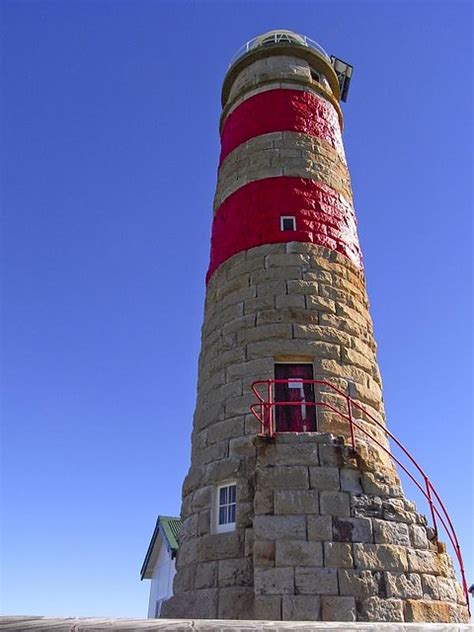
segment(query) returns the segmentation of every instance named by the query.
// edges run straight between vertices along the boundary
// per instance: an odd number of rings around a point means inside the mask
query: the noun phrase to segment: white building
[[[148,618],[159,618],[162,602],[173,595],[173,580],[175,573],[175,558],[178,547],[177,536],[182,524],[180,519],[166,516],[159,516],[141,569],[141,579],[151,579],[148,613]]]

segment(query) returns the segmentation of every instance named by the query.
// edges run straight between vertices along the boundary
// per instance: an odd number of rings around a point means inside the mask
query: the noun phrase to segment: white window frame
[[[295,216],[280,216],[280,229],[285,232],[289,230],[292,231],[296,231],[296,220]],[[293,229],[285,229],[284,226],[284,220],[292,220],[293,225]]]
[[[213,518],[214,527],[213,531],[216,533],[224,533],[234,531],[236,527],[237,499],[237,484],[235,480],[230,480],[218,484],[215,489],[214,508],[214,514]],[[225,504],[225,507],[229,507],[235,505],[234,521],[221,524],[219,523],[220,511],[221,507],[220,500],[221,490],[230,487],[235,487],[235,502]]]

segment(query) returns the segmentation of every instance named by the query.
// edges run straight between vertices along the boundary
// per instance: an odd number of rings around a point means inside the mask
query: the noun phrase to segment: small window
[[[312,69],[311,70],[311,78],[315,81],[319,83],[321,82],[321,78],[320,74],[316,71]]]
[[[221,485],[217,487],[215,531],[218,533],[234,530],[236,521],[236,483],[232,482]]]
[[[296,221],[294,216],[281,216],[280,219],[280,226],[282,231],[295,231],[296,229]]]

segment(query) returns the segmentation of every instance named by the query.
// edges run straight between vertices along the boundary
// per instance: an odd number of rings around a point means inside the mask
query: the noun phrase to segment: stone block
[[[199,513],[198,516],[197,535],[200,536],[210,533],[211,527],[210,510],[204,510]]]
[[[194,584],[196,572],[196,566],[192,565],[188,566],[178,565],[179,572],[175,575],[173,582],[173,590],[174,594],[179,594],[185,592],[190,591],[194,588]]]
[[[326,621],[356,621],[357,617],[356,612],[356,603],[354,597],[350,596],[323,596],[321,599],[321,620]]]
[[[274,494],[272,489],[263,489],[255,492],[254,501],[254,512],[256,515],[261,514],[273,514],[274,510],[274,500],[273,496]]]
[[[254,605],[254,616],[256,620],[262,620],[273,621],[280,620],[282,608],[282,597],[275,595],[264,595],[262,596],[255,596]]]
[[[438,580],[437,576],[426,574],[421,575],[423,598],[426,599],[439,600],[440,596],[439,593],[439,589]]]
[[[373,519],[373,523],[374,539],[375,543],[382,543],[393,544],[410,547],[409,529],[407,523],[389,521],[385,520]]]
[[[307,515],[307,534],[308,540],[318,541],[331,540],[332,538],[332,525],[331,516]]]
[[[283,308],[299,308],[304,309],[306,304],[304,295],[283,295],[275,297],[275,306],[277,310]],[[292,278],[300,278],[302,272],[296,268],[292,274]]]
[[[381,498],[377,497],[371,497],[364,494],[356,496],[351,496],[351,503],[353,515],[356,517],[372,517],[383,518],[384,514],[384,507]]]
[[[195,588],[198,589],[207,588],[211,588],[216,586],[217,578],[217,562],[215,561],[203,563],[197,565],[195,573]]]
[[[349,446],[339,445],[335,445],[323,443],[319,447],[319,457],[321,466],[332,466],[340,468],[348,467],[351,468],[355,468],[357,464],[354,456],[350,455],[352,450]]]
[[[309,485],[308,468],[303,466],[294,466],[283,466],[258,468],[256,472],[257,480],[256,489],[272,489],[276,490],[309,489]]]
[[[294,568],[254,568],[254,580],[255,592],[257,595],[294,594]]]
[[[456,582],[449,578],[438,576],[439,599],[442,601],[448,601],[457,602]]]
[[[345,491],[349,492],[353,494],[358,494],[362,493],[361,479],[361,475],[358,470],[350,469],[340,469],[340,487],[341,491]]]
[[[244,532],[244,557],[253,556],[254,538],[254,532],[253,528],[247,528]]]
[[[424,526],[413,524],[409,524],[409,530],[411,541],[412,547],[418,549],[428,549],[430,544],[427,534],[427,530]]]
[[[214,424],[207,429],[207,442],[210,444],[231,439],[234,437],[241,437],[244,433],[244,424],[242,416],[238,416]]]
[[[280,516],[256,515],[254,521],[254,526],[255,538],[261,540],[298,539],[306,539],[306,521],[304,516]]]
[[[269,358],[260,359],[242,362],[230,365],[227,369],[227,380],[232,381],[240,378],[244,378],[250,375],[262,375],[262,380],[267,378],[263,377],[273,373],[273,359]]]
[[[463,605],[457,605],[448,603],[449,617],[449,621],[453,623],[465,623],[465,624],[469,623],[469,615],[468,610],[465,604]]]
[[[394,482],[391,478],[384,473],[374,472],[362,472],[361,482],[364,493],[371,495],[386,496],[397,496],[401,495],[401,490],[399,485]]]
[[[451,622],[449,605],[440,601],[429,601],[417,599],[418,600],[407,600],[405,603],[405,622],[421,622],[425,624],[432,623],[449,623]]]
[[[195,564],[199,561],[201,561],[199,555],[198,538],[193,538],[195,539],[180,542],[180,544],[177,556],[177,564],[178,568]]]
[[[292,325],[289,323],[277,323],[273,324],[262,325],[249,329],[245,329],[238,333],[237,338],[237,344],[247,344],[251,342],[267,340],[274,338],[280,339],[285,338],[292,338]]]
[[[276,515],[293,514],[315,514],[319,513],[319,506],[318,491],[310,490],[278,490],[274,492],[274,510]]]
[[[266,540],[256,540],[253,545],[253,562],[255,567],[271,567],[275,566],[275,552],[276,546],[274,541]]]
[[[252,436],[238,436],[238,437],[229,441],[229,457],[232,458],[255,457],[256,453],[256,448],[254,443],[254,439]],[[243,420],[239,420],[239,426],[241,423],[242,431],[241,435],[244,435]]]
[[[330,542],[324,542],[324,566],[338,568],[353,568],[353,560],[352,547],[350,543]]]
[[[319,566],[323,566],[323,561],[322,546],[321,542],[313,541],[308,542],[300,540],[278,540],[276,543],[275,566],[295,566],[295,567],[310,566],[314,567]]]
[[[245,620],[253,618],[254,606],[254,594],[253,589],[234,587],[228,587],[219,589],[218,604],[218,619],[230,619]]]
[[[398,599],[387,599],[376,597],[371,597],[367,599],[360,600],[358,604],[358,621],[377,622],[404,622],[403,602]]]
[[[336,305],[334,301],[329,299],[324,298],[314,294],[312,295],[306,295],[306,301],[307,309],[320,311],[327,312],[334,314],[336,311]],[[309,288],[306,289],[309,291]]]
[[[338,570],[339,588],[341,595],[351,595],[357,598],[366,598],[379,595],[385,597],[385,579],[382,572],[351,570]]]
[[[237,502],[236,518],[236,522],[237,528],[242,528],[251,527],[253,523],[253,518],[254,514],[253,503],[247,502]]]
[[[320,599],[318,596],[310,595],[284,595],[282,603],[282,615],[281,617],[283,621],[316,621],[320,620]]]
[[[192,618],[214,618],[218,615],[218,610],[217,606],[218,602],[218,590],[214,588],[208,589],[195,590],[195,601],[192,610]]]
[[[359,569],[382,570],[390,570],[403,572],[408,570],[407,551],[404,547],[393,545],[383,544],[354,543],[354,552],[355,568]]]
[[[367,518],[335,517],[333,520],[333,536],[335,541],[340,542],[364,542],[373,543],[372,526],[371,520]]]
[[[237,532],[229,532],[231,533],[213,534],[206,535],[199,538],[198,549],[199,547],[198,556],[200,562],[217,560],[225,558],[236,558],[241,557],[243,550],[243,544]],[[181,556],[181,546],[178,555]]]
[[[258,451],[258,463],[260,466],[271,465],[281,466],[286,465],[308,465],[313,466],[318,465],[319,461],[318,452],[318,443],[306,443],[302,445],[301,443],[282,443],[280,440],[282,435],[277,435],[274,445],[263,445]]]
[[[310,486],[312,489],[323,490],[339,490],[340,486],[339,473],[339,469],[336,467],[321,466],[317,467],[309,467],[310,477]]]
[[[253,567],[251,558],[239,558],[237,559],[230,559],[220,560],[218,563],[218,583],[219,587],[239,586],[252,586],[253,580]]]
[[[408,563],[410,572],[438,575],[440,574],[440,566],[436,558],[438,557],[434,552],[427,550],[420,550],[408,549]]]
[[[320,512],[322,515],[341,516],[350,516],[350,505],[349,494],[345,492],[329,491],[320,491]]]
[[[322,594],[338,595],[337,570],[330,568],[320,568],[304,567],[295,569],[295,586],[296,590],[299,594],[324,595]]]
[[[180,543],[184,543],[186,541],[194,538],[197,536],[198,518],[198,514],[194,514],[184,520],[180,530]]]
[[[202,468],[201,473],[202,483],[206,485],[209,484],[214,484],[229,479],[237,478],[239,473],[243,468],[243,463],[240,459],[234,458],[228,458],[226,459],[222,459],[218,461],[209,463],[205,468]]]
[[[411,599],[422,598],[423,594],[421,576],[413,573],[400,573],[386,572],[385,575],[387,596],[392,598]]]

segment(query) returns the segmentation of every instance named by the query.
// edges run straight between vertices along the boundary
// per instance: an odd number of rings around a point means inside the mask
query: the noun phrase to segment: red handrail
[[[428,501],[436,537],[438,532],[437,525],[437,518],[443,527],[454,550],[458,563],[462,580],[462,586],[469,614],[470,614],[469,594],[460,544],[452,522],[444,504],[429,478],[421,467],[400,441],[381,423],[363,407],[352,399],[349,395],[325,380],[312,380],[300,378],[290,378],[286,379],[277,379],[257,380],[252,383],[252,390],[259,401],[249,407],[251,411],[261,425],[261,435],[274,436],[276,432],[274,421],[274,409],[278,406],[300,406],[302,402],[294,401],[272,401],[273,389],[273,384],[287,384],[292,381],[304,384],[319,385],[326,386],[345,399],[347,408],[347,415],[327,402],[305,401],[305,406],[324,407],[336,413],[349,424],[352,448],[356,451],[356,441],[354,428],[366,435],[392,459],[405,473]],[[400,460],[391,453],[389,449],[364,428],[354,421],[352,413],[353,407],[361,411],[397,445],[418,471],[424,481],[422,485]],[[260,385],[266,385],[267,402],[256,388]],[[260,408],[260,414],[256,411]]]

